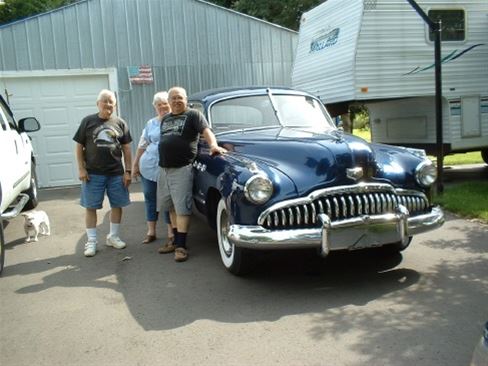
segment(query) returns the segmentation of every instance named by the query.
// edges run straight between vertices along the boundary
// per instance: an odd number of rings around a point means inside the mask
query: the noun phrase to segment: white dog
[[[50,224],[48,216],[45,211],[30,211],[21,214],[25,217],[24,228],[27,237],[25,242],[38,241],[38,234],[46,235],[50,235]]]

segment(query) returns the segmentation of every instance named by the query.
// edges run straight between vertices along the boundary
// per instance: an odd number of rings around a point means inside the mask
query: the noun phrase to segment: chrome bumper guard
[[[0,217],[1,219],[8,220],[17,217],[22,211],[22,210],[28,202],[30,198],[27,194],[22,193],[18,196],[17,200],[14,205],[9,207]]]
[[[330,251],[339,250],[352,250],[376,247],[398,242],[407,242],[409,237],[421,233],[439,228],[444,222],[444,214],[440,207],[436,206],[429,213],[409,218],[409,212],[403,205],[399,205],[394,213],[390,213],[378,215],[365,215],[350,219],[332,222],[326,214],[319,214],[318,218],[323,226],[319,228],[307,228],[292,230],[269,230],[259,226],[231,225],[228,234],[229,240],[237,247],[253,249],[281,249],[304,248],[320,248],[322,255],[327,255]]]

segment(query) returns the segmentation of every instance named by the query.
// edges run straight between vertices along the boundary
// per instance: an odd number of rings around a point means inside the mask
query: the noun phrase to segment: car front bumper
[[[352,250],[376,247],[399,242],[407,243],[411,236],[438,228],[444,223],[444,214],[441,208],[437,206],[433,207],[429,213],[410,217],[407,209],[400,204],[394,213],[390,213],[378,215],[364,215],[359,217],[333,222],[324,214],[319,214],[318,218],[323,225],[319,228],[305,228],[289,230],[269,230],[261,226],[231,225],[228,232],[228,239],[237,247],[253,249],[281,249],[304,248],[320,248],[322,255],[327,255],[330,251],[339,250]]]

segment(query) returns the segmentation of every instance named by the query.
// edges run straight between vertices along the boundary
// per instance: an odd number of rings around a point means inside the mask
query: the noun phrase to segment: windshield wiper
[[[275,115],[277,119],[280,126],[284,126],[280,117],[280,115],[275,103],[273,96],[269,87],[268,89],[267,87],[266,91],[269,98]]]

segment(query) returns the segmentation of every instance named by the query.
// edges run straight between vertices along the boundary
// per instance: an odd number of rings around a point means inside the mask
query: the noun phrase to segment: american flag
[[[128,72],[129,80],[132,85],[137,84],[137,85],[146,84],[151,84],[154,82],[152,70],[151,66],[147,65],[141,65],[139,66],[128,66]]]

